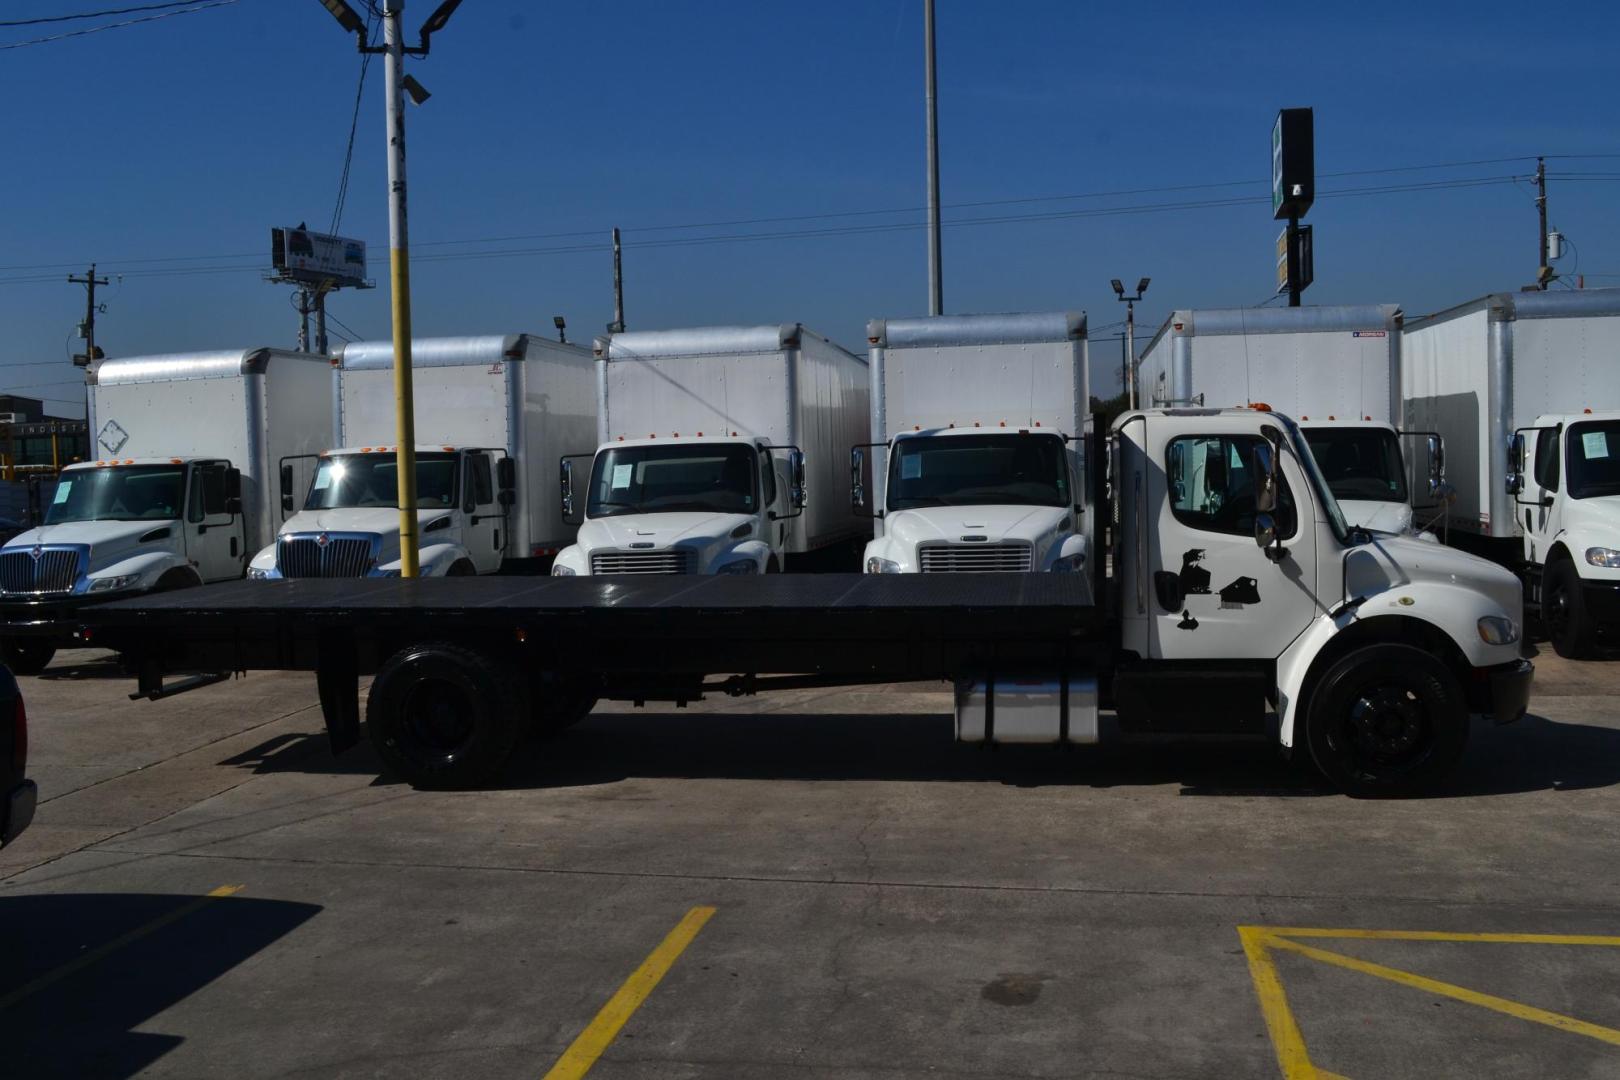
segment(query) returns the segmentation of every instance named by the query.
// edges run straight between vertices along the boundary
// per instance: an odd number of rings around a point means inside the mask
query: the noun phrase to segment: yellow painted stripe
[[[1495,996],[1292,941],[1273,932],[1266,935],[1265,945],[1294,952],[1315,960],[1450,998],[1515,1017],[1620,1046],[1620,1031]]]
[[[1264,927],[1239,926],[1238,930],[1248,961],[1251,976],[1282,1075],[1287,1080],[1315,1080],[1320,1075],[1311,1062],[1302,1036],[1289,1006],[1275,966],[1267,950],[1269,931]]]
[[[39,991],[56,983],[96,963],[110,954],[191,914],[219,898],[231,896],[243,889],[244,885],[225,885],[191,901],[86,953],[7,994],[0,998],[0,1010],[6,1009]]]
[[[624,983],[545,1075],[545,1080],[576,1080],[588,1072],[637,1009],[648,996],[716,911],[711,905],[692,908]]]
[[[1294,938],[1334,938],[1350,940],[1388,940],[1509,943],[1586,946],[1620,946],[1619,936],[1529,934],[1519,933],[1461,933],[1430,931],[1256,927],[1248,929],[1257,930],[1271,937]]]

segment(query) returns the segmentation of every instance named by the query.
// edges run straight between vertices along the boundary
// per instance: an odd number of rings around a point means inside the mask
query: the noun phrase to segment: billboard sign
[[[314,232],[301,227],[272,229],[272,266],[282,277],[317,285],[325,283],[330,287],[363,287],[366,283],[366,246],[363,241]]]
[[[1271,144],[1272,203],[1274,220],[1303,217],[1314,201],[1314,124],[1312,108],[1291,108],[1280,110],[1273,128]]]
[[[1301,292],[1314,281],[1313,229],[1309,225],[1295,226],[1284,226],[1277,239],[1276,292]]]

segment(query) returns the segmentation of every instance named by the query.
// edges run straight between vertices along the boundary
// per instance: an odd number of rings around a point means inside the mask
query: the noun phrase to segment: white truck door
[[[492,573],[499,569],[503,556],[503,547],[508,541],[508,522],[505,513],[496,496],[492,455],[485,451],[469,452],[465,459],[462,494],[463,511],[465,515],[464,541],[478,574]]]
[[[1515,508],[1524,537],[1524,555],[1528,561],[1538,564],[1545,562],[1547,552],[1558,530],[1558,513],[1559,493],[1562,482],[1561,470],[1563,425],[1552,427],[1533,428],[1522,431],[1525,441],[1525,458],[1530,464],[1530,472],[1523,489],[1515,498]]]
[[[1255,542],[1255,449],[1264,443],[1257,433],[1221,431],[1214,424],[1207,433],[1186,425],[1163,425],[1148,437],[1145,518],[1151,525],[1147,551],[1148,656],[1163,659],[1263,658],[1279,656],[1319,613],[1315,532],[1311,499],[1297,496],[1310,488],[1286,441],[1280,455],[1281,485],[1275,518],[1283,556],[1275,561]]]
[[[226,504],[228,463],[223,461],[197,463],[192,466],[183,526],[187,556],[204,583],[241,578],[247,554],[244,548],[242,515],[228,512]]]

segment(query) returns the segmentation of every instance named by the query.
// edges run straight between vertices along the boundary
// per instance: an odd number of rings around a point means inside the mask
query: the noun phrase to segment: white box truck
[[[840,477],[847,448],[863,440],[868,406],[867,362],[799,324],[705,328],[615,334],[597,341],[598,448],[594,455],[571,455],[561,462],[561,497],[567,515],[582,514],[577,544],[558,555],[553,575],[696,573],[749,574],[799,569],[834,559],[846,544],[850,563],[865,524],[851,511]],[[579,459],[592,459],[588,470],[573,468]]]
[[[872,378],[871,443],[852,450],[852,503],[874,519],[874,538],[867,544],[862,565],[866,573],[1086,571],[1089,554],[1085,446],[1089,405],[1085,314],[1074,312],[933,316],[873,321],[868,326]]]
[[[0,550],[0,611],[4,657],[17,672],[38,673],[57,650],[74,642],[73,612],[88,601],[240,578],[250,555],[275,535],[277,462],[284,457],[315,452],[331,442],[330,363],[326,356],[262,348],[107,359],[91,375],[90,423],[96,458],[64,469],[38,527],[24,531]]]
[[[1527,611],[1539,617],[1557,653],[1584,657],[1620,627],[1620,289],[1493,294],[1407,324],[1404,342],[1403,398],[1408,425],[1437,431],[1445,436],[1456,493],[1452,541],[1517,569],[1524,578]]]
[[[1431,445],[1428,432],[1404,439],[1401,432],[1400,381],[1402,311],[1396,304],[1258,309],[1174,310],[1151,340],[1140,361],[1143,404],[1149,407],[1267,405],[1299,422],[1348,522],[1379,533],[1413,532],[1414,505],[1428,520],[1442,511],[1443,452],[1437,438]]]
[[[544,571],[548,559],[571,541],[573,533],[544,489],[556,456],[590,438],[595,429],[592,361],[589,350],[528,334],[417,339],[411,347],[415,410],[420,572],[425,576]],[[352,342],[339,351],[330,388],[336,448],[322,448],[310,480],[300,487],[289,460],[283,472],[282,506],[288,516],[271,544],[257,554],[248,573],[253,578],[397,576],[400,569],[392,341]]]

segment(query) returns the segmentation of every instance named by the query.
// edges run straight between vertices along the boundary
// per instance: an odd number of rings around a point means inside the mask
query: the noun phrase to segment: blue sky
[[[938,0],[942,186],[947,219],[1033,217],[951,226],[943,234],[947,311],[1087,309],[1093,329],[1094,393],[1116,390],[1121,310],[1107,279],[1154,279],[1137,319],[1145,339],[1173,307],[1250,306],[1272,295],[1275,233],[1268,202],[1081,216],[1081,212],[1267,195],[1270,126],[1279,106],[1314,106],[1320,191],[1480,179],[1484,185],[1320,198],[1306,221],[1315,227],[1317,279],[1307,303],[1396,302],[1413,314],[1526,283],[1534,272],[1536,221],[1528,177],[1535,154],[1620,155],[1620,4],[1093,4],[1073,2]],[[917,225],[923,197],[921,0],[801,3],[466,0],[427,58],[410,66],[434,97],[407,115],[417,334],[548,330],[556,312],[582,340],[612,319],[610,226],[625,230],[627,320],[631,328],[800,321],[860,349],[865,319],[926,310],[924,235]],[[97,338],[109,355],[293,343],[297,325],[287,289],[262,282],[272,224],[330,225],[360,65],[352,43],[315,0],[242,0],[230,6],[0,54],[0,91],[7,103],[7,167],[0,175],[0,388],[49,397],[65,412],[82,392],[67,361],[84,291],[61,280],[93,259],[111,276]],[[1552,180],[1551,221],[1574,240],[1589,287],[1620,283],[1620,156],[1553,159]],[[342,232],[371,242],[372,274],[386,287],[385,151],[379,61],[366,84]],[[387,288],[335,297],[330,310],[361,337],[387,334]],[[129,6],[146,0],[9,0],[5,20]],[[0,45],[111,21],[0,28]],[[1477,165],[1335,177],[1322,174],[1475,161]],[[772,240],[709,242],[715,236],[814,231]],[[411,0],[405,22],[414,29],[434,5]]]

